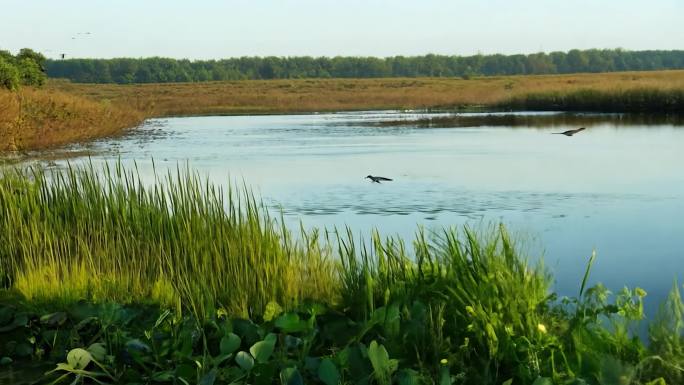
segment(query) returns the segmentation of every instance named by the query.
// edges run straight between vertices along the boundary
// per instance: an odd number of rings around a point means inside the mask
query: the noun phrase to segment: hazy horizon
[[[224,2],[205,0],[190,4],[178,1],[150,1],[142,4],[129,0],[116,2],[74,0],[64,2],[0,0],[0,4],[6,13],[0,28],[0,49],[15,51],[28,46],[54,59],[64,52],[68,58],[159,57],[198,59],[216,59],[247,56],[413,56],[430,54],[467,56],[477,54],[523,54],[581,49],[670,50],[681,49],[684,38],[684,23],[680,22],[684,4],[675,0],[656,0],[645,4],[637,0],[595,2],[587,0],[549,4],[543,0],[493,1],[479,2],[428,0],[421,3],[401,1],[349,1],[342,5],[329,0],[263,1],[258,3],[245,1]]]

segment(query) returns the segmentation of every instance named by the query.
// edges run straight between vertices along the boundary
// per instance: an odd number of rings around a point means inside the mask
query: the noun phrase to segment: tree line
[[[384,58],[364,57],[245,57],[216,60],[181,60],[157,57],[146,58],[84,59],[49,60],[45,63],[49,77],[70,79],[75,82],[106,83],[122,83],[194,82],[209,81],[255,79],[324,78],[432,77],[462,77],[504,75],[555,74],[587,72],[638,71],[684,68],[684,50],[630,51],[620,49],[592,50],[571,50],[567,52],[538,53],[526,55],[485,55],[463,56],[428,55],[411,57],[397,56]]]
[[[10,51],[0,50],[0,88],[5,88],[11,90],[17,90],[21,85],[40,86],[44,83],[47,76],[44,64],[46,60],[45,56],[28,48],[24,48],[19,51],[17,55],[13,55]]]

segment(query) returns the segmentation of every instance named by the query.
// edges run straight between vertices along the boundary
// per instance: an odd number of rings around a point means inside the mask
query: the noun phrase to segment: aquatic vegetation
[[[552,280],[539,259],[528,260],[503,225],[479,232],[465,227],[432,234],[419,229],[410,247],[402,240],[373,233],[368,243],[351,236],[351,230],[292,234],[268,214],[248,189],[229,185],[224,191],[182,167],[145,186],[133,171],[117,165],[99,170],[92,166],[58,171],[7,169],[0,180],[0,360],[0,380],[25,375],[41,381],[194,384],[495,384],[678,384],[684,374],[684,309],[677,284],[649,331],[649,346],[638,337],[646,293],[641,288],[625,289],[614,295],[601,285],[586,287],[595,255],[590,260],[577,297],[559,298],[550,290]],[[31,367],[37,363],[48,365],[38,372]]]

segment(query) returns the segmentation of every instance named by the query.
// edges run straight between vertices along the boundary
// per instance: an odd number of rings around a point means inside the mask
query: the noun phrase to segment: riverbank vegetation
[[[47,78],[44,69],[45,57],[41,54],[26,48],[14,55],[6,51],[0,51],[0,152],[42,148],[86,140],[119,133],[123,129],[135,126],[141,122],[143,117],[138,111],[114,106],[104,101],[99,102],[79,96],[42,88]]]
[[[684,308],[677,285],[649,328],[648,346],[637,335],[646,293],[637,287],[612,294],[602,285],[587,287],[593,256],[576,297],[558,298],[551,290],[552,279],[538,259],[528,259],[503,227],[477,232],[467,228],[430,233],[419,230],[411,248],[398,239],[372,234],[365,242],[344,231],[300,232],[293,236],[242,186],[213,186],[189,170],[179,169],[145,186],[133,171],[117,165],[102,169],[88,167],[49,172],[40,170],[6,170],[0,180],[0,329],[0,378],[18,383],[62,381],[90,383],[243,384],[556,384],[680,384],[684,378]]]
[[[0,90],[0,152],[39,149],[89,140],[111,135],[120,134],[123,130],[136,126],[142,122],[144,115],[136,110],[114,105],[105,101],[95,101],[91,99],[50,89],[23,87],[16,91]]]
[[[149,58],[81,59],[51,60],[46,63],[47,71],[50,77],[68,79],[74,82],[89,83],[116,83],[120,84],[252,80],[319,78],[373,78],[460,77],[526,75],[611,72],[620,71],[644,71],[684,69],[684,51],[639,51],[590,49],[561,52],[508,55],[485,55],[463,56],[430,55],[409,57],[399,56],[382,58],[365,57],[246,57],[215,60],[199,60],[195,61],[155,57]]]

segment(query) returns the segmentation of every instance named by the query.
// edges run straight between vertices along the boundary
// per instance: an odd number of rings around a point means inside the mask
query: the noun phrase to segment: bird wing
[[[384,177],[376,177],[376,179],[384,181],[392,181],[392,179]]]

